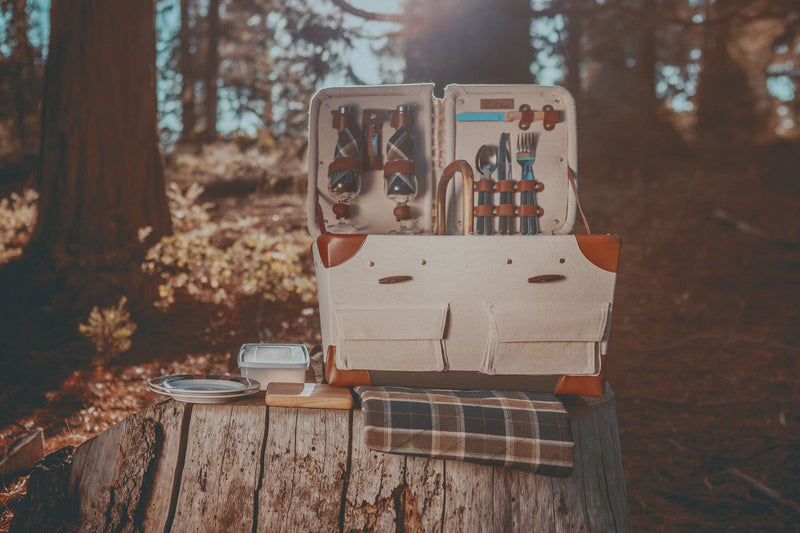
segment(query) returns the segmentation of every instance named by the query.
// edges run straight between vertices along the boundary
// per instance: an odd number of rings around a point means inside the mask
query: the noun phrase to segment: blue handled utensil
[[[498,182],[511,179],[512,168],[511,161],[510,133],[502,133],[499,140],[498,165],[497,169],[498,175]],[[511,234],[513,231],[513,217],[509,216],[500,216],[498,219],[498,232],[501,234]],[[500,204],[511,204],[513,192],[500,192]]]
[[[534,181],[533,172],[533,166],[535,159],[535,150],[536,138],[533,132],[519,134],[517,140],[517,152],[516,159],[522,168],[521,177],[523,181],[527,180]],[[539,221],[538,216],[522,216],[520,219],[520,233],[523,235],[534,235],[539,233]],[[535,189],[528,191],[522,191],[520,197],[520,204],[537,206],[536,194]]]
[[[475,161],[476,167],[482,174],[481,182],[491,179],[491,174],[497,168],[498,158],[497,146],[486,145],[482,145],[477,152]],[[493,216],[476,216],[475,233],[489,235],[493,233]],[[491,205],[492,201],[492,191],[479,191],[478,198],[478,205]]]

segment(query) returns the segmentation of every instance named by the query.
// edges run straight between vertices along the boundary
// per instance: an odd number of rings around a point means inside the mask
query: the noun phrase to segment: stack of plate
[[[256,380],[238,376],[204,375],[173,375],[150,379],[150,387],[155,393],[166,395],[178,401],[189,403],[216,404],[236,400],[260,392],[261,383]]]

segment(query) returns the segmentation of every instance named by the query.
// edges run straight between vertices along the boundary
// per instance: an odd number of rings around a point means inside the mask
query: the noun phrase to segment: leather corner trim
[[[325,378],[328,384],[335,386],[342,387],[371,385],[371,379],[368,371],[364,370],[342,370],[337,368],[335,364],[335,359],[336,347],[331,345],[327,349],[325,365]]]
[[[617,235],[575,235],[580,250],[587,259],[596,266],[604,270],[615,273],[617,272],[621,243],[621,238]]]
[[[357,254],[363,245],[367,236],[362,234],[354,234],[350,235],[325,233],[317,239],[317,245],[321,260],[325,268],[329,268],[343,264]]]
[[[555,395],[578,395],[599,397],[603,395],[605,390],[606,370],[606,355],[601,355],[601,369],[599,375],[595,376],[572,376],[564,375],[560,377],[554,391]]]

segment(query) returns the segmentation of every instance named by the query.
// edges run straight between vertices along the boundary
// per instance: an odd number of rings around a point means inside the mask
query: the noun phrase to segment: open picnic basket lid
[[[413,159],[419,184],[419,193],[409,204],[417,226],[429,234],[433,232],[435,217],[436,185],[446,165],[457,159],[463,159],[472,166],[477,180],[480,175],[474,168],[475,148],[484,143],[496,143],[502,132],[510,132],[514,139],[521,130],[519,121],[505,122],[493,121],[461,122],[460,113],[517,111],[524,105],[538,111],[548,106],[558,112],[558,121],[546,130],[542,121],[533,121],[527,130],[537,134],[536,179],[544,181],[544,189],[539,195],[546,214],[541,219],[541,233],[546,234],[564,234],[572,232],[576,210],[577,150],[575,102],[567,90],[560,87],[528,85],[447,85],[442,99],[434,97],[434,84],[423,84],[335,87],[320,89],[312,99],[309,111],[309,182],[307,204],[308,230],[315,239],[324,233],[323,227],[335,221],[334,205],[338,202],[328,190],[329,166],[333,161],[338,139],[334,116],[343,105],[348,107],[352,117],[362,128],[368,111],[377,111],[383,118],[378,127],[380,146],[384,146],[394,131],[390,113],[400,105],[407,105],[412,115],[409,131],[414,141]],[[362,170],[360,193],[350,206],[362,227],[358,233],[386,234],[397,226],[391,202],[384,194],[382,169]],[[454,179],[447,191],[447,234],[461,234],[460,184]],[[515,177],[519,179],[519,168],[512,160],[511,167]]]

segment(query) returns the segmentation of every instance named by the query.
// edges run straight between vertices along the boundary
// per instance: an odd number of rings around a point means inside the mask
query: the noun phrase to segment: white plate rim
[[[178,374],[152,378],[149,383],[151,389],[158,392],[163,392],[169,395],[177,393],[208,397],[234,395],[239,395],[247,393],[251,391],[260,390],[261,385],[257,380],[240,376],[227,376],[214,374],[206,375]],[[234,388],[226,387],[219,390],[200,390],[184,389],[168,385],[172,382],[189,381],[187,380],[207,381],[212,384],[215,382],[220,383],[234,382],[242,386],[239,388]]]
[[[156,393],[162,395],[187,403],[203,403],[207,404],[218,403],[224,403],[253,395],[260,391],[260,389],[251,390],[246,392],[233,394],[223,395],[189,394],[176,393],[159,390],[151,387],[151,390]]]

